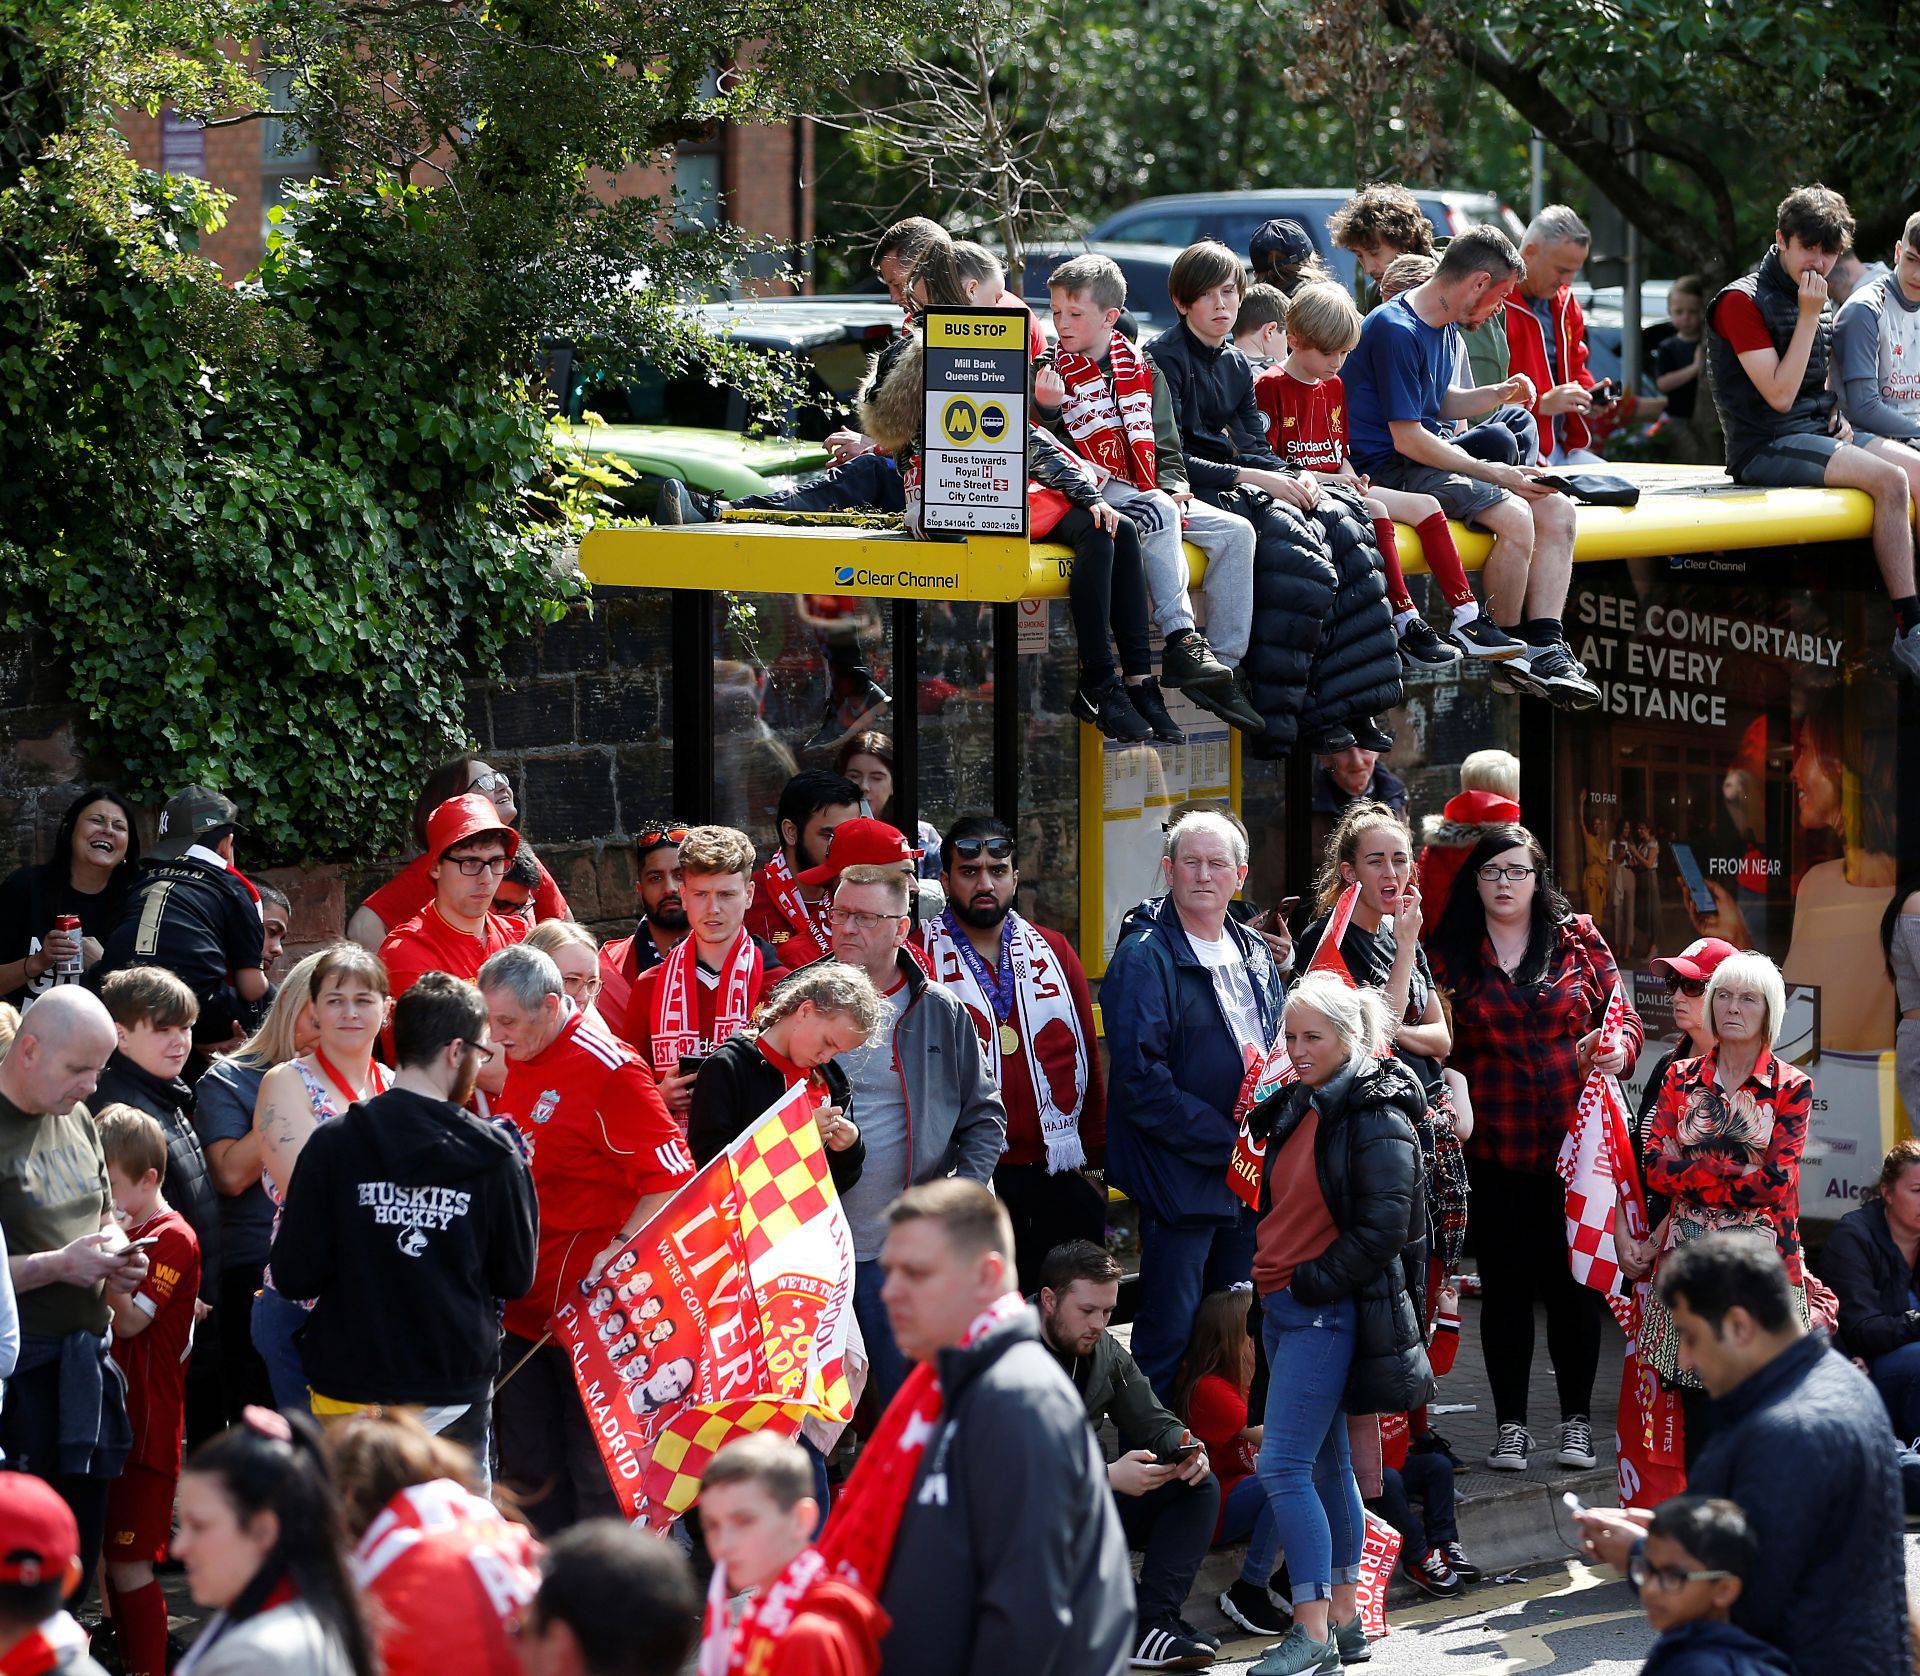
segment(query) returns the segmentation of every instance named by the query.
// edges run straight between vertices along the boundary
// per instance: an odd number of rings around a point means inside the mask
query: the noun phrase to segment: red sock
[[[1451,608],[1475,602],[1474,597],[1452,537],[1448,521],[1444,513],[1437,512],[1416,525],[1429,571],[1439,584],[1445,600]]]
[[[122,1664],[127,1676],[165,1676],[168,1617],[166,1599],[158,1580],[126,1593],[107,1586]]]
[[[1383,517],[1372,520],[1384,565],[1388,601],[1395,615],[1414,610],[1415,606],[1407,586],[1397,550],[1396,525],[1392,519]]]

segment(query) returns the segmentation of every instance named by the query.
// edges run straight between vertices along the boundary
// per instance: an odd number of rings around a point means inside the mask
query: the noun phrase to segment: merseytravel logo
[[[949,397],[942,410],[941,423],[943,434],[948,442],[963,447],[972,443],[980,430],[980,412],[972,398],[961,396]]]

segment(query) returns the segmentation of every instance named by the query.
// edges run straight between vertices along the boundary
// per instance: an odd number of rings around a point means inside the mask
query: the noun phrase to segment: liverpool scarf
[[[1002,949],[1011,992],[1004,1002],[995,1000],[998,973],[990,973],[948,907],[927,929],[925,940],[930,974],[965,1003],[983,1043],[996,1083],[1005,1089],[1002,1056],[1009,1046],[1006,1032],[1013,1029],[1032,1084],[1050,1174],[1086,1166],[1077,1124],[1089,1082],[1089,1052],[1066,980],[1052,949],[1030,923],[1010,911],[1004,925]],[[1075,1043],[1071,1101],[1062,1106],[1033,1046],[1041,1033],[1057,1022],[1064,1025]]]
[[[694,938],[689,935],[671,950],[661,968],[650,1018],[652,1067],[657,1076],[677,1071],[681,1055],[699,1055],[727,1041],[749,1022],[751,1005],[761,983],[764,961],[750,934],[742,927],[729,950],[720,973],[711,1040],[702,1040],[696,984],[699,980]]]
[[[791,929],[790,935],[775,934],[771,940],[781,952],[783,965],[797,967],[831,951],[831,940],[823,918],[803,897],[792,869],[783,850],[776,850],[762,870],[761,882],[779,915]],[[795,958],[796,952],[785,948],[790,936],[805,939],[804,948],[809,949],[804,958]]]
[[[815,1582],[827,1575],[827,1563],[817,1547],[808,1546],[769,1584],[752,1596],[738,1626],[728,1627],[726,1567],[716,1564],[710,1581],[698,1676],[763,1676],[770,1669],[776,1644],[789,1628],[804,1597]]]
[[[834,1573],[861,1588],[877,1601],[882,1591],[899,1526],[926,1450],[942,1426],[945,1399],[933,1362],[916,1365],[889,1406],[859,1458],[841,1496],[836,1500],[818,1547]],[[961,1348],[973,1345],[992,1329],[1018,1316],[1026,1306],[1018,1292],[1007,1292],[974,1318],[962,1339]]]
[[[1061,351],[1054,365],[1067,390],[1060,416],[1077,450],[1105,475],[1125,478],[1139,489],[1151,490],[1157,486],[1153,421],[1153,372],[1150,361],[1117,331],[1112,334],[1107,356],[1111,382],[1099,363],[1086,356]]]

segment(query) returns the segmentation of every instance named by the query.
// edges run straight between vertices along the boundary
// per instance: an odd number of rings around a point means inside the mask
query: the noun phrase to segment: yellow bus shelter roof
[[[901,533],[812,525],[729,522],[676,526],[609,526],[591,531],[580,544],[581,568],[596,587],[667,588],[778,594],[811,593],[997,602],[1066,596],[1073,561],[1068,547],[994,536],[944,543],[913,541]],[[1862,539],[1872,530],[1872,500],[1861,490],[1816,488],[1751,489],[1734,486],[1721,472],[1707,467],[1610,465],[1606,470],[1639,483],[1642,499],[1632,508],[1582,506],[1578,511],[1575,561],[1590,562]],[[1487,535],[1455,525],[1455,539],[1467,568],[1478,569],[1492,544]],[[1397,532],[1403,567],[1411,574],[1426,570],[1418,536],[1403,524]],[[1196,582],[1204,578],[1204,555],[1187,548]]]

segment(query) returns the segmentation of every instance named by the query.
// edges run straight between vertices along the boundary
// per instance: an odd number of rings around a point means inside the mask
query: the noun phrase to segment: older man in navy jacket
[[[1199,1302],[1207,1292],[1249,1280],[1254,1246],[1254,1215],[1226,1185],[1237,1132],[1234,1109],[1249,1067],[1267,1053],[1278,1022],[1284,990],[1266,943],[1231,917],[1227,907],[1247,875],[1246,834],[1223,813],[1200,810],[1180,818],[1169,833],[1163,865],[1170,892],[1128,915],[1102,987],[1102,1007],[1109,1050],[1108,1174],[1138,1206],[1141,1245],[1139,1301],[1131,1344],[1135,1359],[1163,1401],[1167,1399]]]

